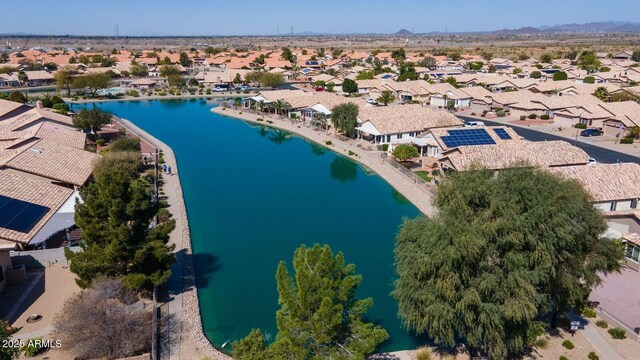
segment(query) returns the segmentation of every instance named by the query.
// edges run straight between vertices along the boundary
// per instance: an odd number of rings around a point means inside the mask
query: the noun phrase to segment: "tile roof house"
[[[57,184],[73,188],[84,185],[91,176],[94,162],[98,159],[99,155],[60,144],[52,140],[37,140],[20,148],[12,150],[0,150],[0,171],[6,171],[17,172],[53,182]]]
[[[398,105],[374,107],[366,107],[362,109],[358,115],[358,131],[359,137],[364,137],[371,136],[374,143],[382,144],[395,142],[406,136],[416,137],[421,133],[432,128],[462,126],[464,122],[449,112],[432,110],[431,108],[415,104],[408,104],[406,105]]]
[[[554,168],[549,170],[559,175],[565,178],[577,180],[593,198],[596,207],[601,210],[606,211],[626,211],[638,209],[638,203],[640,200],[640,164],[634,163],[619,163],[615,164],[598,164],[591,166],[581,166]]]
[[[503,142],[499,144],[491,145],[461,146],[445,152],[440,160],[444,169],[460,171],[468,170],[476,166],[486,168],[496,171],[506,168],[518,166],[560,167],[567,166],[586,165],[589,161],[589,157],[583,150],[564,141],[549,141],[539,142],[518,141],[514,142]]]
[[[0,225],[0,241],[6,241],[16,243],[23,247],[29,242],[65,202],[73,195],[74,191],[65,187],[57,186],[47,182],[33,179],[27,176],[0,171],[0,209],[4,206],[11,206],[10,201],[18,208],[23,209],[29,207],[32,211],[15,214],[16,218],[5,225]]]
[[[418,136],[419,138],[426,139],[429,145],[427,156],[432,157],[441,157],[443,153],[458,147],[463,143],[459,140],[465,138],[465,134],[470,136],[474,136],[476,140],[482,140],[480,143],[500,144],[504,142],[522,141],[520,137],[512,128],[504,126],[496,126],[494,127],[483,127],[479,128],[471,127],[441,128],[436,128],[430,129]],[[481,139],[476,133],[481,132]]]

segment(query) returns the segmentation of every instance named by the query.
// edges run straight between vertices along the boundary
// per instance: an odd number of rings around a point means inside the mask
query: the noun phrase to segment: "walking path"
[[[295,133],[307,139],[330,149],[366,166],[375,172],[417,207],[424,215],[431,216],[436,213],[431,203],[432,195],[424,185],[417,184],[381,158],[380,153],[366,150],[353,143],[342,141],[336,137],[327,135],[324,131],[317,131],[302,124],[285,119],[279,116],[264,114],[253,114],[229,108],[215,107],[211,111],[218,114],[288,131]],[[258,118],[264,118],[265,121],[257,122]],[[326,145],[328,140],[333,145]],[[266,119],[273,122],[267,124]]]
[[[197,359],[206,356],[215,359],[227,360],[231,358],[215,349],[205,336],[202,326],[200,315],[192,256],[190,233],[186,209],[180,182],[178,166],[175,155],[170,147],[147,133],[129,121],[124,119],[118,120],[130,131],[141,137],[163,151],[163,157],[165,162],[172,167],[172,175],[163,174],[164,184],[162,188],[169,204],[169,210],[176,222],[176,227],[170,235],[170,244],[175,244],[176,262],[172,268],[172,275],[168,283],[169,298],[164,305],[164,309],[162,322],[165,328],[162,334],[165,338],[161,339],[161,359]]]
[[[597,330],[595,324],[591,321],[587,321],[580,317],[570,312],[569,316],[572,321],[580,321],[582,325],[580,332],[585,338],[593,347],[602,359],[611,360],[624,360],[604,339]]]

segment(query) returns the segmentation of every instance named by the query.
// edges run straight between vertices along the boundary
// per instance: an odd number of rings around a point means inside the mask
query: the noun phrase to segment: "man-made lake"
[[[176,154],[191,230],[202,318],[206,335],[218,349],[225,342],[243,337],[253,328],[259,328],[273,336],[276,332],[275,313],[278,308],[275,274],[279,260],[285,260],[290,267],[294,251],[299,245],[329,244],[334,252],[343,251],[347,261],[356,265],[356,272],[363,275],[363,282],[358,292],[359,297],[373,297],[374,305],[368,312],[368,318],[387,329],[391,338],[380,347],[381,352],[414,348],[418,342],[403,329],[397,315],[397,305],[391,295],[393,276],[393,251],[395,235],[403,217],[416,217],[420,212],[381,178],[366,171],[357,163],[298,137],[220,116],[209,111],[216,103],[202,100],[174,101],[111,102],[96,104],[101,108],[131,121],[171,147]]]

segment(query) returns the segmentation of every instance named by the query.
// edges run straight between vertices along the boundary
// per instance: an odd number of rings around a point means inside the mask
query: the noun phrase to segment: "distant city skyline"
[[[415,33],[489,31],[507,28],[607,21],[640,21],[631,17],[640,14],[640,0],[620,0],[608,6],[602,6],[603,2],[594,0],[572,1],[542,0],[534,1],[494,0],[488,3],[475,0],[454,0],[447,2],[400,0],[392,2],[372,0],[339,1],[325,0],[320,6],[292,0],[272,1],[245,0],[241,2],[195,0],[178,2],[165,0],[147,1],[116,0],[97,2],[71,0],[53,1],[21,0],[3,4],[3,19],[0,23],[0,33],[23,33],[43,35],[114,35],[116,25],[121,36],[267,35],[288,34],[293,26],[293,33],[313,32],[318,33],[393,33],[403,28]]]

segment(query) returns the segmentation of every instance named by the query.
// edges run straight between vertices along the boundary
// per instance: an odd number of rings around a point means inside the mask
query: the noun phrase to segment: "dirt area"
[[[631,360],[640,358],[640,343],[632,339],[628,338],[621,340],[617,340],[612,338],[608,331],[608,330],[616,325],[610,324],[607,329],[597,327],[597,329],[600,334],[605,340],[617,353],[625,359]],[[597,319],[594,319],[594,323]]]
[[[550,359],[557,360],[561,356],[565,356],[570,359],[587,359],[589,352],[595,351],[591,345],[579,331],[573,336],[566,331],[561,329],[555,334],[547,334],[548,346],[544,349],[540,348],[535,350],[531,355],[526,358],[531,359]],[[570,350],[561,345],[566,340],[571,341],[575,347]]]
[[[45,340],[55,340],[55,335],[51,334],[54,317],[58,311],[64,307],[64,302],[80,290],[75,281],[75,275],[71,273],[67,266],[55,265],[42,270],[30,272],[28,283],[21,285],[10,285],[3,293],[2,305],[0,309],[0,316],[8,319],[13,327],[19,329],[13,337],[25,340],[41,337]],[[29,359],[67,359],[74,358],[71,354],[64,352],[64,343],[61,349],[52,349],[38,357]],[[40,314],[43,318],[37,322],[31,323],[27,322],[27,318],[33,314]]]

